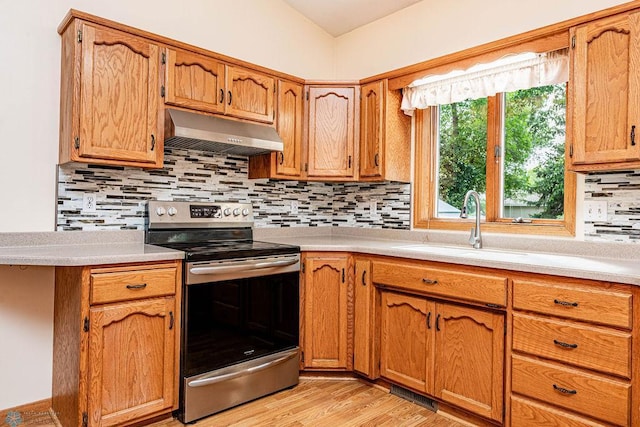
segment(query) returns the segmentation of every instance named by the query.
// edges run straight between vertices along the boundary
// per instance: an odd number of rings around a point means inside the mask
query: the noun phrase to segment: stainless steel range
[[[182,321],[180,406],[177,418],[187,423],[231,407],[297,384],[299,364],[299,285],[300,247],[254,241],[252,237],[253,214],[251,204],[227,203],[199,203],[150,201],[149,206],[149,224],[145,242],[185,251]]]

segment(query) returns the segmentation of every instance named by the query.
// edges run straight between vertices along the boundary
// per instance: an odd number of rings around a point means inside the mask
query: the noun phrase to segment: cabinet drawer
[[[136,270],[116,272],[94,273],[91,274],[91,293],[90,304],[96,304],[168,295],[175,294],[176,277],[176,268],[162,268],[160,269]]]
[[[541,404],[514,396],[511,400],[511,425],[516,426],[527,426],[531,425],[546,426],[585,427],[604,427],[605,425]]]
[[[601,327],[595,327],[519,314],[513,314],[513,349],[600,371],[628,378],[631,378],[631,337],[629,333],[606,329]]]
[[[592,288],[532,281],[514,280],[513,295],[513,306],[517,309],[526,310],[579,320],[631,329],[631,312],[632,294],[619,291],[614,291]]]
[[[506,306],[506,288],[507,278],[499,276],[479,273],[458,272],[454,270],[401,263],[374,261],[372,267],[372,278],[374,283],[418,292],[470,301],[474,301],[501,306]]]
[[[512,391],[520,394],[578,412],[604,421],[623,426],[629,425],[629,418],[630,384],[618,381],[549,363],[537,361],[524,357],[512,355]]]

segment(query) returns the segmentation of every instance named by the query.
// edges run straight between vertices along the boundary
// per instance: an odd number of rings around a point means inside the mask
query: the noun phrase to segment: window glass
[[[486,155],[487,133],[487,98],[470,100],[439,106],[438,136],[437,195],[437,218],[458,218],[466,192],[471,189],[475,190],[480,194],[484,204],[486,185]],[[473,217],[476,213],[470,210],[469,217]],[[485,215],[484,207],[482,214]]]
[[[504,142],[503,146],[501,210],[499,216],[503,218],[529,218],[562,219],[564,210],[564,161],[566,98],[565,84],[559,84],[534,88],[506,93],[504,97]]]

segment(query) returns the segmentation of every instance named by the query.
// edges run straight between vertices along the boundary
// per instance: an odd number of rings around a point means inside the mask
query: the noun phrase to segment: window
[[[416,119],[416,167],[414,193],[414,227],[425,228],[468,229],[468,222],[459,218],[465,194],[469,190],[476,190],[481,196],[481,217],[486,224],[483,228],[504,232],[572,235],[574,231],[575,201],[575,175],[565,171],[566,97],[566,83],[561,83],[514,89],[473,99],[456,100],[452,95],[454,102],[440,103],[420,109]],[[474,205],[469,204],[469,218],[475,218]]]

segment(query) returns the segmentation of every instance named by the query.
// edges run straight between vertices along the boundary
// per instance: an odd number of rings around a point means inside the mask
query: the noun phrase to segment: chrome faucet
[[[473,190],[469,190],[466,194],[464,200],[461,212],[459,217],[464,219],[468,218],[467,210],[467,206],[470,196],[474,199],[476,206],[476,217],[475,215],[476,222],[475,227],[472,227],[470,236],[469,240],[469,244],[473,246],[473,248],[478,249],[482,248],[482,241],[480,225],[481,211],[480,201],[479,194]]]

